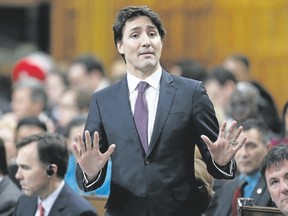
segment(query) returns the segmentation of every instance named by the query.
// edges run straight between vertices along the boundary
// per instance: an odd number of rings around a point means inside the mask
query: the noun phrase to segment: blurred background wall
[[[112,25],[118,10],[122,7],[129,5],[146,5],[158,12],[164,23],[168,34],[164,41],[164,47],[162,57],[162,64],[167,70],[173,62],[181,58],[194,58],[208,68],[221,64],[225,57],[233,53],[239,53],[247,55],[251,61],[251,67],[253,78],[264,84],[274,97],[278,107],[280,110],[288,98],[288,0],[167,0],[163,1],[155,0],[63,0],[0,0],[0,72],[9,75],[12,66],[18,58],[33,50],[42,50],[52,55],[56,61],[64,63],[69,61],[76,56],[85,52],[91,52],[97,54],[103,61],[107,68],[119,56],[113,42]]]

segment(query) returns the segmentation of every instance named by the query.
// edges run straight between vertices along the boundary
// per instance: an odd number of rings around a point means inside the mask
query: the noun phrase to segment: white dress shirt
[[[64,186],[64,181],[62,181],[57,189],[45,199],[43,200],[42,200],[38,197],[37,209],[35,213],[35,216],[39,216],[40,214],[40,212],[38,208],[38,206],[42,201],[42,205],[44,208],[44,215],[47,216],[48,216],[53,205],[60,193]]]
[[[148,83],[149,84],[146,90],[145,91],[145,96],[147,101],[148,107],[148,144],[149,146],[153,130],[156,114],[159,97],[160,85],[160,81],[162,73],[162,69],[161,67],[146,79],[145,80],[141,80],[138,78],[130,74],[128,70],[127,74],[127,78],[129,93],[129,97],[131,110],[134,115],[134,111],[136,100],[138,95],[138,91],[137,86],[138,85],[140,81],[144,81]]]

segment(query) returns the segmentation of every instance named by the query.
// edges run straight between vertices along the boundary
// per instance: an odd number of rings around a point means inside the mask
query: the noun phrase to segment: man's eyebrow
[[[129,31],[129,32],[134,31],[135,31],[139,30],[143,27],[138,26],[131,28]],[[147,27],[145,28],[150,29],[156,29],[156,26],[152,25],[147,25]]]
[[[150,29],[156,29],[156,26],[154,25],[148,25],[147,28]]]
[[[268,182],[269,182],[277,180],[279,178],[273,177],[272,177],[268,179],[267,178]]]

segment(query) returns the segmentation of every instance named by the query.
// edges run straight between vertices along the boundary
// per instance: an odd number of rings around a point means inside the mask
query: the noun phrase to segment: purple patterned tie
[[[148,109],[147,102],[145,96],[145,89],[146,89],[148,85],[149,84],[141,80],[138,85],[138,95],[136,100],[134,114],[134,118],[137,130],[143,147],[146,153],[147,153],[148,145]]]

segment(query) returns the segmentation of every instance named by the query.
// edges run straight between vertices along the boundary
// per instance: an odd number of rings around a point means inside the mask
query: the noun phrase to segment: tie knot
[[[144,93],[146,88],[147,88],[148,84],[147,82],[141,81],[140,83],[139,81],[138,88],[138,92],[140,93]]]

